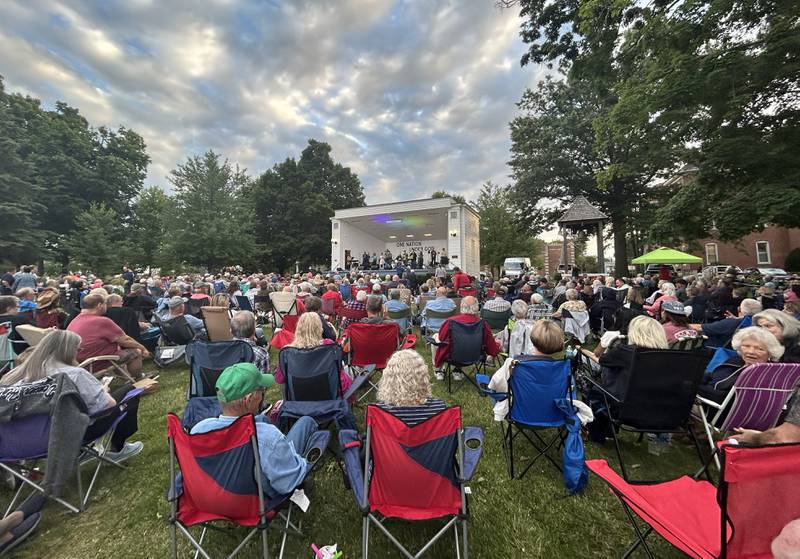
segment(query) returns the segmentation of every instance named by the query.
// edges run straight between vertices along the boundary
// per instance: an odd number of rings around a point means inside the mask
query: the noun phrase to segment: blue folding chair
[[[279,423],[282,429],[288,428],[291,422],[305,415],[313,417],[320,425],[326,425],[332,421],[336,422],[339,428],[355,428],[355,421],[352,416],[349,406],[343,397],[340,382],[340,371],[343,355],[342,348],[337,343],[309,348],[284,347],[279,354],[279,365],[286,379],[284,398],[279,414]]]
[[[253,350],[249,343],[242,340],[235,340],[216,342],[208,342],[201,340],[192,340],[186,347],[186,360],[189,365],[190,379],[188,391],[188,398],[200,396],[216,396],[216,380],[225,368],[233,364],[253,361]]]
[[[515,475],[514,452],[514,440],[521,435],[533,446],[537,453],[518,475],[520,480],[542,456],[561,472],[561,466],[547,453],[551,448],[562,443],[566,435],[567,414],[557,404],[557,400],[571,397],[571,365],[569,360],[553,360],[545,358],[528,357],[513,360],[508,383],[509,391],[505,393],[484,389],[484,392],[491,396],[494,401],[509,400],[509,411],[504,421],[500,423],[503,446],[509,476],[513,479]],[[478,383],[483,386],[488,385],[490,378],[486,375],[477,375]],[[555,429],[555,433],[547,439],[543,438],[540,432],[546,429]]]

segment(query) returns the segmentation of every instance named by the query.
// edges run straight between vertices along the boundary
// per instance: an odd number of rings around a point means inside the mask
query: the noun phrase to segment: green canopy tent
[[[703,260],[699,257],[673,249],[666,247],[662,247],[631,260],[632,264],[702,264]]]

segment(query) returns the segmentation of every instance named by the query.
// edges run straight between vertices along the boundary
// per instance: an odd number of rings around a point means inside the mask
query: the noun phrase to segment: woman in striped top
[[[442,399],[431,398],[431,391],[428,366],[423,358],[416,351],[409,349],[395,352],[388,362],[378,386],[378,406],[394,415],[410,426],[416,425],[444,410],[446,406]]]

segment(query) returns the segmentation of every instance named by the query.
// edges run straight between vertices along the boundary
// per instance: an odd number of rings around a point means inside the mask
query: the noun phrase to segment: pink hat
[[[798,295],[792,290],[786,289],[783,294],[784,300],[786,302],[798,301]]]

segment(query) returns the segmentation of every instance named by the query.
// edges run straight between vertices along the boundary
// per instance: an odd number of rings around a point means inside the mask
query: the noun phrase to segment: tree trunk
[[[612,226],[614,241],[614,260],[615,264],[614,269],[616,279],[617,278],[628,276],[628,268],[626,222],[624,217],[619,215],[613,216]]]

